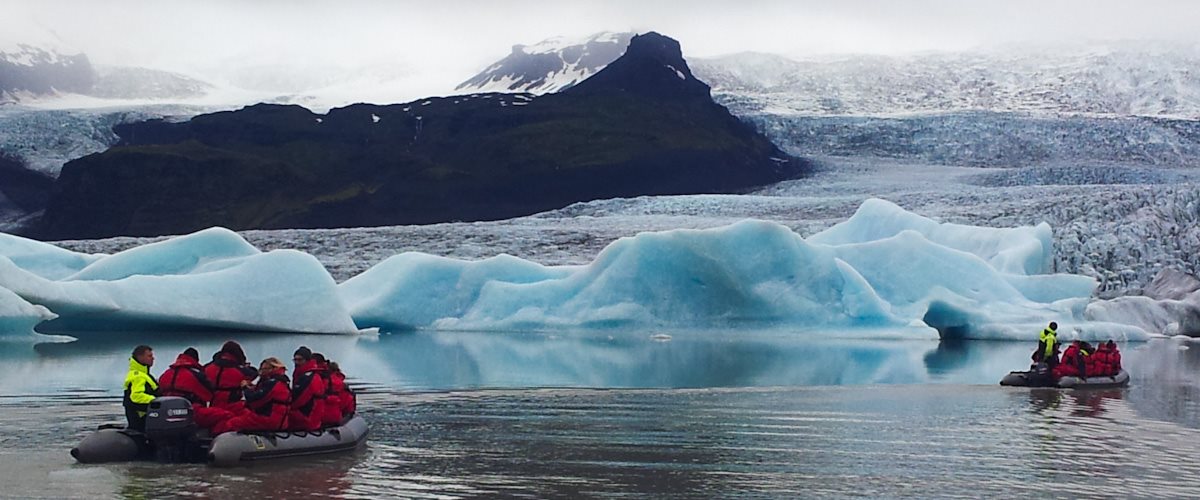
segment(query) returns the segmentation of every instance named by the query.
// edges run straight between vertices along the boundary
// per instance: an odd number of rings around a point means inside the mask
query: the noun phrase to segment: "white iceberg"
[[[61,280],[51,280],[16,265],[8,256],[0,256],[0,285],[28,302],[43,306],[60,317],[39,327],[39,331],[62,333],[119,330],[200,330],[217,329],[345,334],[358,332],[336,292],[336,283],[317,259],[300,251],[284,250],[261,253],[230,230],[212,229],[140,247],[101,258]]]

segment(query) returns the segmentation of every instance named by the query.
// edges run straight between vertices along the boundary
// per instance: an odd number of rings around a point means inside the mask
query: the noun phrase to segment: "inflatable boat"
[[[1126,371],[1122,369],[1116,375],[1083,377],[1068,376],[1056,378],[1044,370],[1031,369],[1027,371],[1012,371],[999,382],[1003,386],[1044,387],[1071,388],[1077,389],[1092,388],[1105,388],[1122,387],[1128,385],[1130,377]]]
[[[176,397],[159,397],[150,403],[144,432],[128,429],[112,424],[101,426],[69,452],[80,463],[95,463],[146,460],[153,460],[165,463],[207,463],[214,466],[232,466],[247,462],[277,458],[323,454],[354,450],[366,441],[368,426],[363,418],[357,415],[345,420],[340,426],[326,428],[313,432],[227,432],[212,438],[207,431],[196,427],[192,406],[187,399]]]

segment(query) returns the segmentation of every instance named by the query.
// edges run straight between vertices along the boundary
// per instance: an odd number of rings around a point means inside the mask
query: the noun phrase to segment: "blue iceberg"
[[[58,316],[42,306],[31,304],[7,289],[0,288],[0,336],[16,334],[30,334],[38,323],[56,318]]]
[[[0,255],[12,261],[15,266],[33,274],[52,280],[64,278],[77,272],[105,256],[85,254],[74,252],[49,244],[4,233],[0,233]]]
[[[786,227],[772,222],[749,220],[721,228],[644,233],[613,242],[589,265],[548,267],[506,256],[472,263],[415,254],[398,255],[339,285],[339,291],[359,326],[391,329],[516,330],[638,328],[722,328],[778,326],[793,329],[835,329],[851,335],[860,330],[917,328],[928,336],[950,338],[1031,339],[1049,321],[1058,321],[1069,337],[1129,339],[1146,338],[1146,332],[1135,326],[1083,319],[1083,313],[1097,284],[1093,279],[1078,275],[1047,274],[1052,252],[1049,227],[985,228],[937,223],[882,200],[869,200],[848,220],[806,240]]]
[[[6,256],[0,256],[0,286],[26,301],[47,308],[59,317],[39,326],[40,331],[58,333],[117,330],[207,330],[216,329],[324,333],[357,333],[356,327],[336,292],[336,283],[314,256],[286,249],[261,253],[232,231],[215,228],[102,257],[64,278],[52,280],[20,266]]]
[[[1148,337],[1145,328],[1164,321],[1124,321],[1150,309],[1139,302],[1100,304],[1092,299],[1097,281],[1084,276],[1050,273],[1052,242],[1049,226],[985,228],[935,222],[882,200],[867,200],[850,219],[805,239],[784,225],[751,219],[720,228],[643,233],[614,241],[585,266],[547,266],[503,254],[474,262],[411,252],[393,256],[339,285],[313,256],[289,249],[263,253],[230,230],[214,228],[108,255],[85,255],[13,236],[0,235],[0,323],[19,330],[39,321],[38,331],[61,333],[101,330],[235,330],[353,334],[361,328],[495,331],[502,330],[644,329],[667,331],[776,328],[847,337],[898,336],[925,338],[1034,339],[1048,321],[1057,321],[1065,338],[1132,340]],[[1171,306],[1153,317],[1164,318],[1180,307]]]

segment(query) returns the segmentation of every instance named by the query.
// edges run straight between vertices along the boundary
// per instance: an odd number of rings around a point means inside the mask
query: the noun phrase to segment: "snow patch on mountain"
[[[455,90],[467,92],[528,92],[538,94],[557,92],[571,87],[599,71],[622,55],[634,33],[620,33],[602,32],[583,39],[573,39],[561,37],[551,38],[530,46],[522,45],[513,46],[512,53],[457,86]]]

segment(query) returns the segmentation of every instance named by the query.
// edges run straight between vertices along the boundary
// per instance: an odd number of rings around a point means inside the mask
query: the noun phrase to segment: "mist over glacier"
[[[138,246],[110,256],[78,254],[53,246],[6,235],[0,262],[5,316],[12,323],[28,324],[59,316],[38,329],[64,333],[77,329],[116,329],[235,330],[352,333],[362,328],[496,331],[650,329],[677,331],[748,326],[805,331],[839,331],[839,335],[1013,339],[1031,339],[1045,322],[1056,319],[1071,334],[1086,338],[1144,339],[1149,333],[1138,325],[1122,323],[1120,314],[1088,319],[1084,314],[1098,283],[1092,277],[1052,273],[1053,250],[1049,225],[996,228],[937,222],[880,199],[869,199],[848,219],[805,238],[784,224],[748,219],[715,228],[655,231],[619,238],[584,264],[547,265],[503,254],[467,261],[414,252],[398,254],[339,284],[312,256],[295,250],[260,251],[236,233],[218,228]]]

